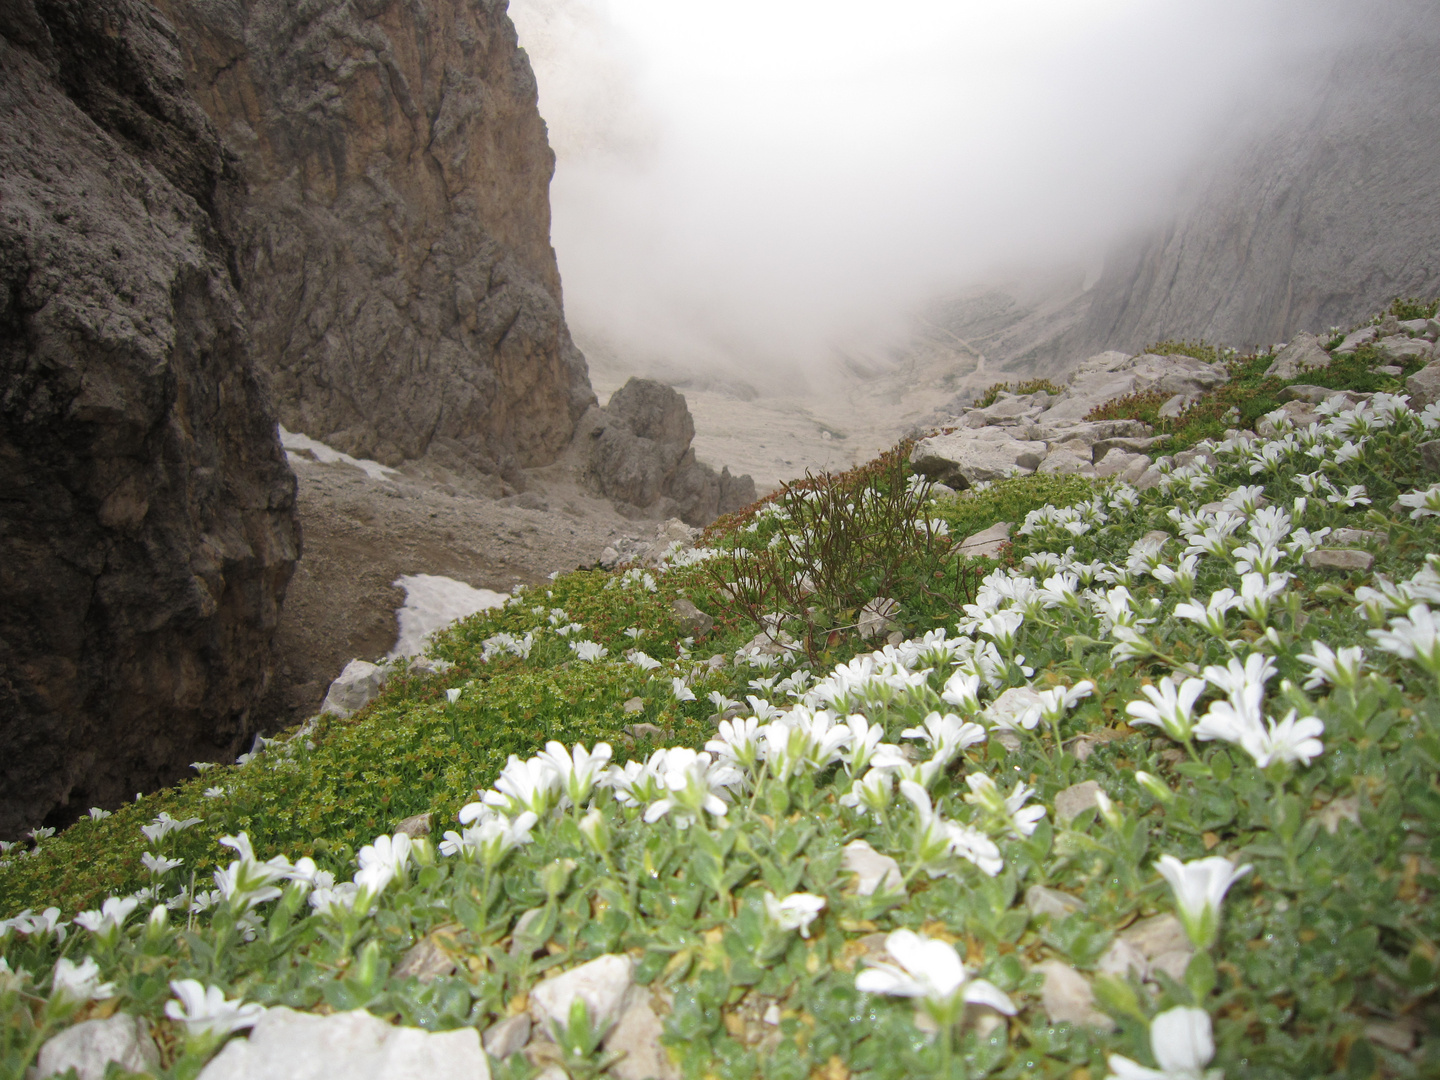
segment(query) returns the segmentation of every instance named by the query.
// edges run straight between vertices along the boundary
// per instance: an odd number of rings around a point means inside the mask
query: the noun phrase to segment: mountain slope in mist
[[[1248,148],[1202,177],[1195,195],[1170,224],[1114,251],[1091,295],[1085,319],[1047,342],[1012,356],[1038,368],[1067,362],[1108,347],[1132,351],[1160,338],[1200,338],[1241,347],[1286,340],[1296,332],[1349,324],[1400,296],[1440,295],[1440,214],[1440,66],[1434,61],[1440,18],[1432,11],[1400,40],[1359,44],[1339,56],[1321,93]]]

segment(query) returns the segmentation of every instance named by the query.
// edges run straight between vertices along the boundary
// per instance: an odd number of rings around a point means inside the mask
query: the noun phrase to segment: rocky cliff
[[[1405,4],[1392,13],[1399,24],[1343,51],[1313,97],[1236,155],[1219,159],[1209,173],[1201,173],[1191,200],[1170,224],[1114,252],[1094,289],[1084,322],[1052,347],[1033,354],[1075,358],[1103,348],[1134,350],[1161,338],[1202,338],[1239,347],[1286,341],[1298,331],[1350,325],[1387,306],[1394,296],[1440,296],[1440,124],[1440,68],[1434,57],[1440,42],[1440,12],[1433,6]]]
[[[352,454],[396,466],[408,461],[461,474],[488,473],[522,486],[519,468],[547,463],[568,443],[577,421],[594,401],[584,363],[563,322],[559,276],[550,244],[548,186],[555,164],[537,108],[535,80],[500,0],[328,0],[298,5],[285,0],[156,0],[178,29],[191,89],[236,155],[248,192],[237,214],[237,271],[258,351],[270,371],[283,424]]]
[[[250,708],[270,678],[277,613],[298,552],[293,479],[276,438],[274,415],[253,364],[223,219],[236,193],[235,175],[212,125],[187,93],[174,31],[141,0],[8,0],[0,6],[0,628],[0,837],[46,820],[56,824],[179,776],[191,760],[230,756],[251,730]]]

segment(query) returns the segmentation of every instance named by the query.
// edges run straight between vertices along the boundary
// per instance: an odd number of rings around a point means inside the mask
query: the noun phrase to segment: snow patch
[[[287,460],[294,462],[294,455],[307,453],[315,460],[321,463],[343,463],[361,469],[373,480],[382,481],[388,480],[390,475],[399,475],[397,470],[368,459],[358,459],[302,434],[291,432],[279,425],[279,434],[282,446],[287,451]]]
[[[419,655],[423,652],[430,635],[456,621],[482,610],[501,606],[511,598],[509,594],[474,588],[463,582],[441,576],[425,574],[401,576],[392,584],[405,590],[407,595],[403,606],[397,610],[400,637],[386,659]]]

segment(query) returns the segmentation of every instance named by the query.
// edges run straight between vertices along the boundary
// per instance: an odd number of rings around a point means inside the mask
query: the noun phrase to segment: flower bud
[[[1167,805],[1171,804],[1175,798],[1175,793],[1160,779],[1148,773],[1138,770],[1135,774],[1135,779],[1145,791],[1158,801]]]

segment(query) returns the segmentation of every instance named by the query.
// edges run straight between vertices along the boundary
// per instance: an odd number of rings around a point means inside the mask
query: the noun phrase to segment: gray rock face
[[[104,1020],[87,1020],[66,1029],[49,1039],[40,1050],[33,1075],[39,1080],[62,1076],[72,1067],[79,1080],[103,1080],[108,1066],[112,1062],[131,1072],[152,1072],[158,1070],[160,1057],[145,1021],[122,1011]]]
[[[1406,382],[1406,388],[1410,395],[1412,408],[1418,411],[1440,400],[1440,361],[1435,361],[1410,376]]]
[[[1267,370],[1266,375],[1288,380],[1293,379],[1305,372],[1328,367],[1331,361],[1330,354],[1323,349],[1315,335],[1301,332],[1280,352]]]
[[[1138,349],[1155,340],[1200,338],[1242,347],[1292,340],[1297,331],[1351,325],[1399,297],[1440,295],[1440,218],[1430,210],[1440,202],[1440,126],[1434,122],[1434,103],[1440,96],[1440,67],[1433,58],[1440,35],[1440,10],[1432,4],[1397,4],[1387,10],[1367,34],[1316,76],[1317,86],[1268,129],[1256,132],[1229,155],[1216,155],[1213,170],[1197,174],[1191,195],[1169,224],[1110,254],[1082,325],[1062,339],[1048,355],[1073,356],[1101,347]]]
[[[677,516],[690,525],[701,526],[756,500],[754,481],[747,475],[734,478],[725,467],[718,476],[709,466],[696,462],[691,443],[695,428],[683,396],[667,385],[652,380],[632,378],[613,394],[603,410],[595,410],[588,419],[590,444],[586,476],[598,492],[613,500],[621,511],[632,517]]]
[[[17,0],[0,7],[0,500],[6,508],[0,520],[0,837],[48,820],[63,825],[91,805],[111,804],[182,775],[189,761],[231,757],[251,728],[250,712],[273,672],[271,641],[300,544],[294,512],[295,482],[276,437],[274,411],[257,374],[230,268],[233,252],[220,208],[237,198],[233,169],[212,126],[187,93],[172,31],[148,4],[133,0]]]
[[[537,86],[501,0],[323,0],[303,5],[284,0],[156,0],[178,29],[188,84],[236,156],[249,196],[234,209],[239,246],[234,265],[251,318],[258,354],[270,370],[283,424],[353,455],[396,466],[409,459],[458,473],[498,473],[520,486],[518,467],[547,464],[568,444],[577,421],[594,400],[585,363],[562,320],[560,280],[549,238],[548,186],[555,163],[536,104]]]

